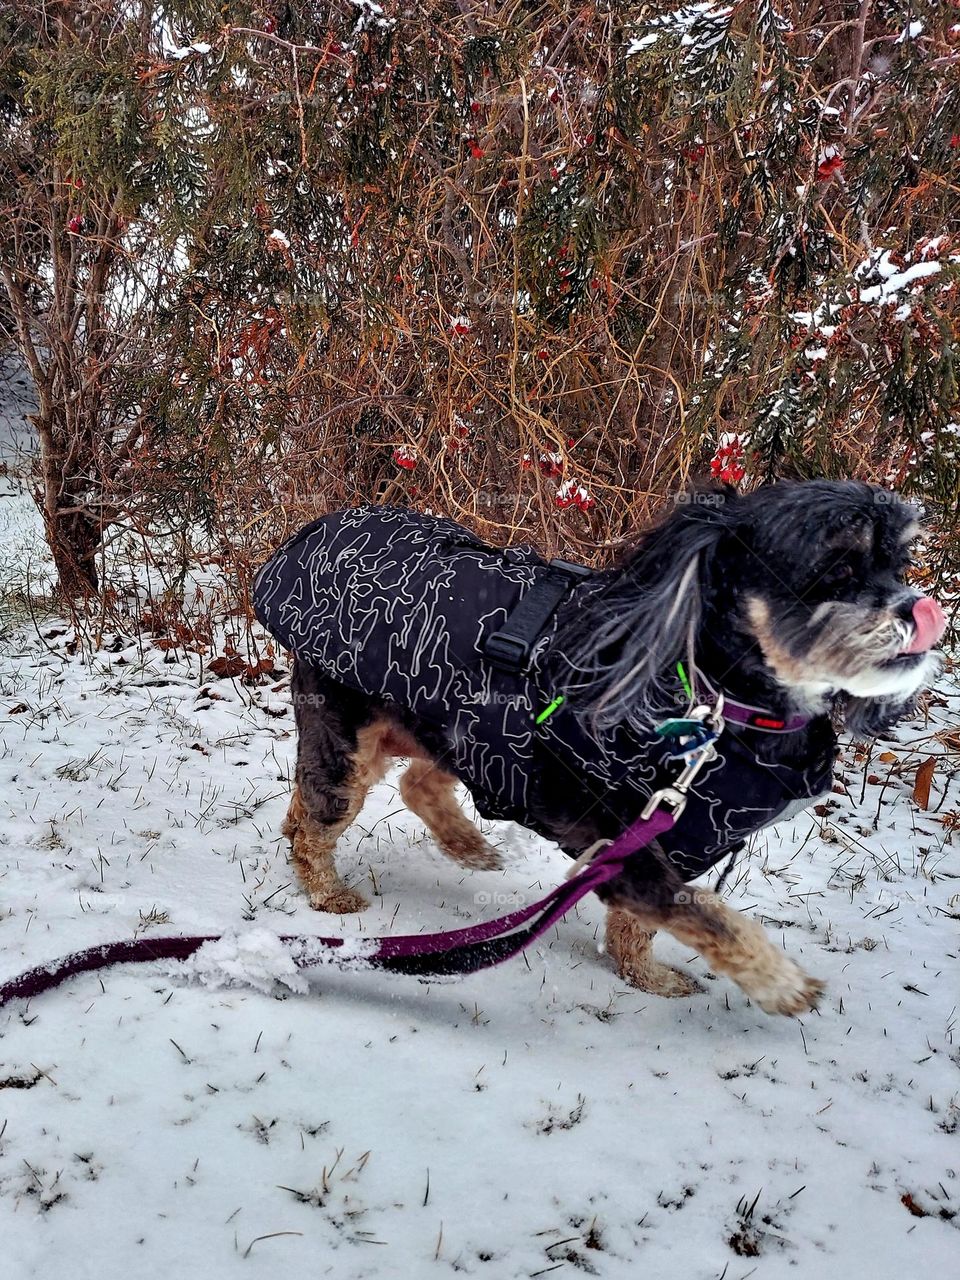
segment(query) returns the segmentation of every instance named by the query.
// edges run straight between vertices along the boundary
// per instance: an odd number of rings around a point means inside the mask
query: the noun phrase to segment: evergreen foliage
[[[84,485],[67,478],[73,500],[101,502],[109,519],[206,521],[222,538],[260,550],[303,516],[339,504],[382,499],[440,509],[500,541],[522,534],[593,561],[710,460],[731,435],[744,443],[745,484],[782,475],[852,475],[889,483],[927,499],[945,531],[956,521],[958,494],[957,326],[960,29],[938,4],[755,4],[512,3],[346,0],[224,5],[205,0],[56,5],[38,0],[4,11],[0,28],[1,252],[15,309],[27,307],[41,349],[64,316],[54,248],[72,262],[79,297],[99,270],[107,297],[96,325],[126,327],[122,351],[99,379]],[[117,349],[79,317],[72,351],[87,373]],[[951,540],[944,532],[934,567],[949,569]]]

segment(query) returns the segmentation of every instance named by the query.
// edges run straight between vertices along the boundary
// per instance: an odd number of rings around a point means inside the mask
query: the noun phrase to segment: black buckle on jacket
[[[521,671],[525,665],[530,651],[530,645],[523,639],[517,636],[508,634],[502,630],[489,635],[484,646],[484,653],[494,667],[502,671]]]
[[[553,559],[548,564],[549,568],[556,569],[566,574],[571,575],[577,578],[585,578],[592,575],[593,570],[588,567],[576,564],[559,559]]]
[[[534,645],[574,580],[590,577],[593,571],[587,567],[556,559],[550,561],[547,567],[511,612],[502,628],[488,636],[483,646],[484,655],[496,669],[506,672],[522,672],[526,667]]]

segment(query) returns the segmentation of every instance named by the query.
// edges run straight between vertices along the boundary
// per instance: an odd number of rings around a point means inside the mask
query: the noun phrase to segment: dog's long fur
[[[560,631],[545,661],[558,689],[565,690],[591,732],[625,723],[644,728],[675,709],[665,683],[680,658],[732,697],[786,716],[799,712],[821,717],[819,734],[755,735],[759,759],[803,766],[806,753],[833,749],[828,714],[841,712],[854,733],[873,734],[887,730],[908,711],[915,695],[938,668],[935,655],[902,653],[912,631],[912,607],[919,594],[903,584],[909,542],[916,528],[915,511],[890,494],[864,484],[819,481],[771,486],[743,496],[726,487],[684,496],[658,525],[642,534],[604,576],[604,589]],[[343,686],[303,661],[294,662],[293,691],[299,739],[296,784],[285,827],[298,875],[317,910],[360,911],[367,903],[338,877],[333,857],[336,840],[358,814],[366,794],[396,756],[412,759],[400,785],[403,802],[424,821],[443,851],[467,867],[496,867],[497,856],[455,802],[455,779],[438,765],[444,745],[435,727],[391,704]],[[767,1011],[796,1015],[814,1005],[822,987],[768,940],[759,925],[734,912],[714,895],[692,891],[655,846],[601,894],[609,907],[607,946],[622,976],[649,991],[680,996],[698,988],[691,977],[654,961],[649,942],[660,927],[701,953],[715,971],[727,974]],[[556,778],[557,818],[551,832],[564,850],[575,856],[602,835],[590,814],[574,819],[558,800],[571,789],[568,777]]]

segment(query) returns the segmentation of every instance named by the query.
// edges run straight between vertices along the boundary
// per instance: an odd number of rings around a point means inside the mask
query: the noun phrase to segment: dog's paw
[[[313,893],[310,898],[310,905],[314,910],[343,915],[356,913],[366,910],[369,905],[368,901],[358,892],[344,886],[325,893]]]
[[[498,853],[479,835],[474,838],[457,838],[438,841],[439,846],[443,853],[465,867],[474,870],[494,870],[502,867],[502,861]]]
[[[668,998],[681,998],[703,992],[704,987],[696,978],[682,970],[656,962],[650,962],[642,966],[635,966],[627,964],[619,966],[619,976],[632,986],[649,993]]]
[[[798,1016],[815,1008],[826,987],[822,981],[807,974],[789,957],[778,955],[777,962],[761,981],[752,984],[746,993],[767,1013],[788,1016]]]

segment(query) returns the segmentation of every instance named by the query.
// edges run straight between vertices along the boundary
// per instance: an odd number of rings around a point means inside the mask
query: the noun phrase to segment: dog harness
[[[613,840],[676,771],[676,745],[652,727],[645,732],[629,725],[589,732],[568,702],[555,706],[553,642],[564,623],[608,585],[616,571],[590,571],[561,561],[548,564],[532,547],[491,548],[454,521],[401,508],[363,506],[321,517],[297,533],[261,569],[252,588],[257,619],[296,657],[338,682],[406,710],[432,726],[443,745],[442,765],[466,785],[482,818],[513,820],[549,839],[559,820],[574,823],[589,809],[591,823],[604,838]],[[703,769],[689,796],[683,823],[658,841],[680,872],[690,879],[741,848],[751,833],[807,805],[830,788],[834,742],[827,717],[779,721],[765,711],[726,700],[724,715],[728,728],[716,757]],[[749,731],[810,732],[815,724],[821,744],[804,768],[759,761],[746,736]],[[681,711],[686,699],[678,679],[677,704]]]

